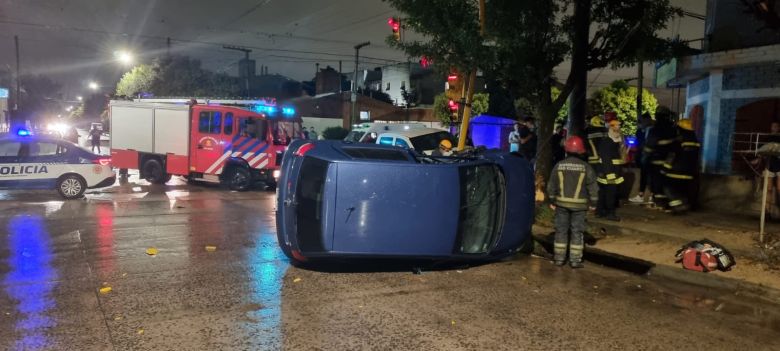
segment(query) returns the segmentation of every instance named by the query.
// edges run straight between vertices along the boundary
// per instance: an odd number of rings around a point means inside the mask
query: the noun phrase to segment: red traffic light
[[[390,27],[392,28],[393,32],[398,32],[400,29],[400,20],[399,20],[394,17],[390,17],[387,22]]]
[[[450,99],[448,103],[448,107],[449,107],[451,111],[457,111],[458,109],[458,103],[453,100]]]

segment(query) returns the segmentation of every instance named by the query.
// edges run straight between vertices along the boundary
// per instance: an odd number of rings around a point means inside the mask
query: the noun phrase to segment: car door
[[[0,187],[12,187],[17,180],[16,175],[19,161],[18,156],[21,145],[20,141],[5,140],[7,141],[0,141]]]
[[[35,141],[31,140],[23,143],[20,150],[19,157],[19,171],[20,175],[27,183],[27,187],[36,188],[50,188],[55,186],[57,179],[67,167],[63,158],[67,151],[63,146],[56,142],[52,141]]]
[[[457,167],[449,165],[425,165],[409,162],[381,161],[339,163],[337,174],[336,209],[334,213],[334,251],[343,253],[366,254],[389,256],[448,256],[452,254],[457,233],[459,197]]]
[[[218,111],[201,110],[197,117],[197,133],[193,133],[193,146],[194,144],[192,159],[197,171],[208,174],[214,174],[223,167],[221,166],[229,156],[230,150],[225,150],[220,141],[222,137],[222,112]]]

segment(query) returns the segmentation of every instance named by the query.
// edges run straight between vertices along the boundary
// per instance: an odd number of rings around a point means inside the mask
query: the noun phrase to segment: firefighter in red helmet
[[[567,249],[569,254],[569,262],[572,268],[583,268],[582,260],[584,245],[584,232],[586,228],[585,220],[588,209],[593,210],[598,198],[598,187],[594,170],[584,159],[586,151],[582,138],[574,135],[565,141],[564,148],[568,156],[554,166],[547,187],[547,193],[551,203],[550,207],[555,210],[555,220],[554,263],[559,266],[565,265]]]

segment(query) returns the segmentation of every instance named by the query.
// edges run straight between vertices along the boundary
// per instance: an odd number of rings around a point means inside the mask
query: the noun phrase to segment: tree
[[[329,127],[323,130],[322,135],[323,139],[328,140],[342,140],[349,134],[349,130],[342,127],[335,126],[333,127]]]
[[[472,101],[472,116],[476,116],[484,114],[488,112],[489,108],[490,95],[485,93],[474,94]]]
[[[498,81],[516,96],[523,98],[532,104],[538,118],[538,139],[537,172],[547,179],[551,168],[551,153],[548,146],[556,117],[573,89],[574,81],[571,74],[563,81],[558,97],[553,97],[554,69],[572,54],[574,34],[572,30],[574,19],[570,6],[572,0],[540,0],[536,1],[490,0],[486,10],[487,24],[486,35],[491,45],[486,45],[479,33],[477,1],[469,0],[384,0],[409,17],[403,22],[406,28],[422,34],[423,40],[393,44],[413,57],[425,56],[433,59],[437,67],[478,68]],[[647,61],[671,56],[677,47],[676,43],[658,38],[655,33],[664,27],[669,19],[682,11],[671,6],[668,0],[592,0],[590,10],[592,38],[588,44],[586,68],[590,70],[607,67],[623,67],[641,60]],[[585,121],[570,121],[583,124]]]
[[[625,81],[617,80],[611,84],[593,93],[592,97],[588,102],[588,116],[603,116],[605,112],[616,112],[621,125],[620,129],[624,135],[632,135],[636,134],[636,125],[638,119],[636,113],[636,95],[637,91],[636,87],[628,85]],[[658,107],[658,101],[650,91],[646,89],[642,89],[642,113],[648,113],[655,116],[655,111]]]
[[[141,92],[145,92],[157,96],[214,97],[228,97],[240,95],[242,89],[238,78],[212,72],[202,68],[200,61],[184,56],[172,56],[156,60],[150,65],[142,65],[135,67],[129,72],[125,74],[117,85],[117,95],[133,96]]]
[[[450,109],[449,104],[449,99],[446,95],[446,93],[442,93],[435,96],[433,106],[433,112],[436,119],[440,121],[442,125],[449,126],[454,120],[454,112]]]
[[[151,93],[152,85],[157,75],[156,69],[160,68],[153,65],[143,64],[133,68],[131,71],[125,73],[118,83],[117,82],[116,94],[120,96],[134,97],[142,93]]]

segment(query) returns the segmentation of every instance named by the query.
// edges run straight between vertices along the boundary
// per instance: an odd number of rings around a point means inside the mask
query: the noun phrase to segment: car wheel
[[[162,165],[158,160],[154,159],[150,159],[145,162],[143,166],[143,170],[144,178],[151,183],[156,184],[165,184],[170,178],[170,176],[164,172]]]
[[[82,197],[87,188],[87,184],[85,180],[81,177],[77,175],[72,174],[61,177],[58,181],[57,184],[57,189],[60,195],[66,199],[70,200],[75,199]]]
[[[228,185],[231,190],[240,191],[244,191],[248,190],[251,185],[251,176],[250,172],[246,168],[240,167],[235,167],[231,172],[227,181]]]

